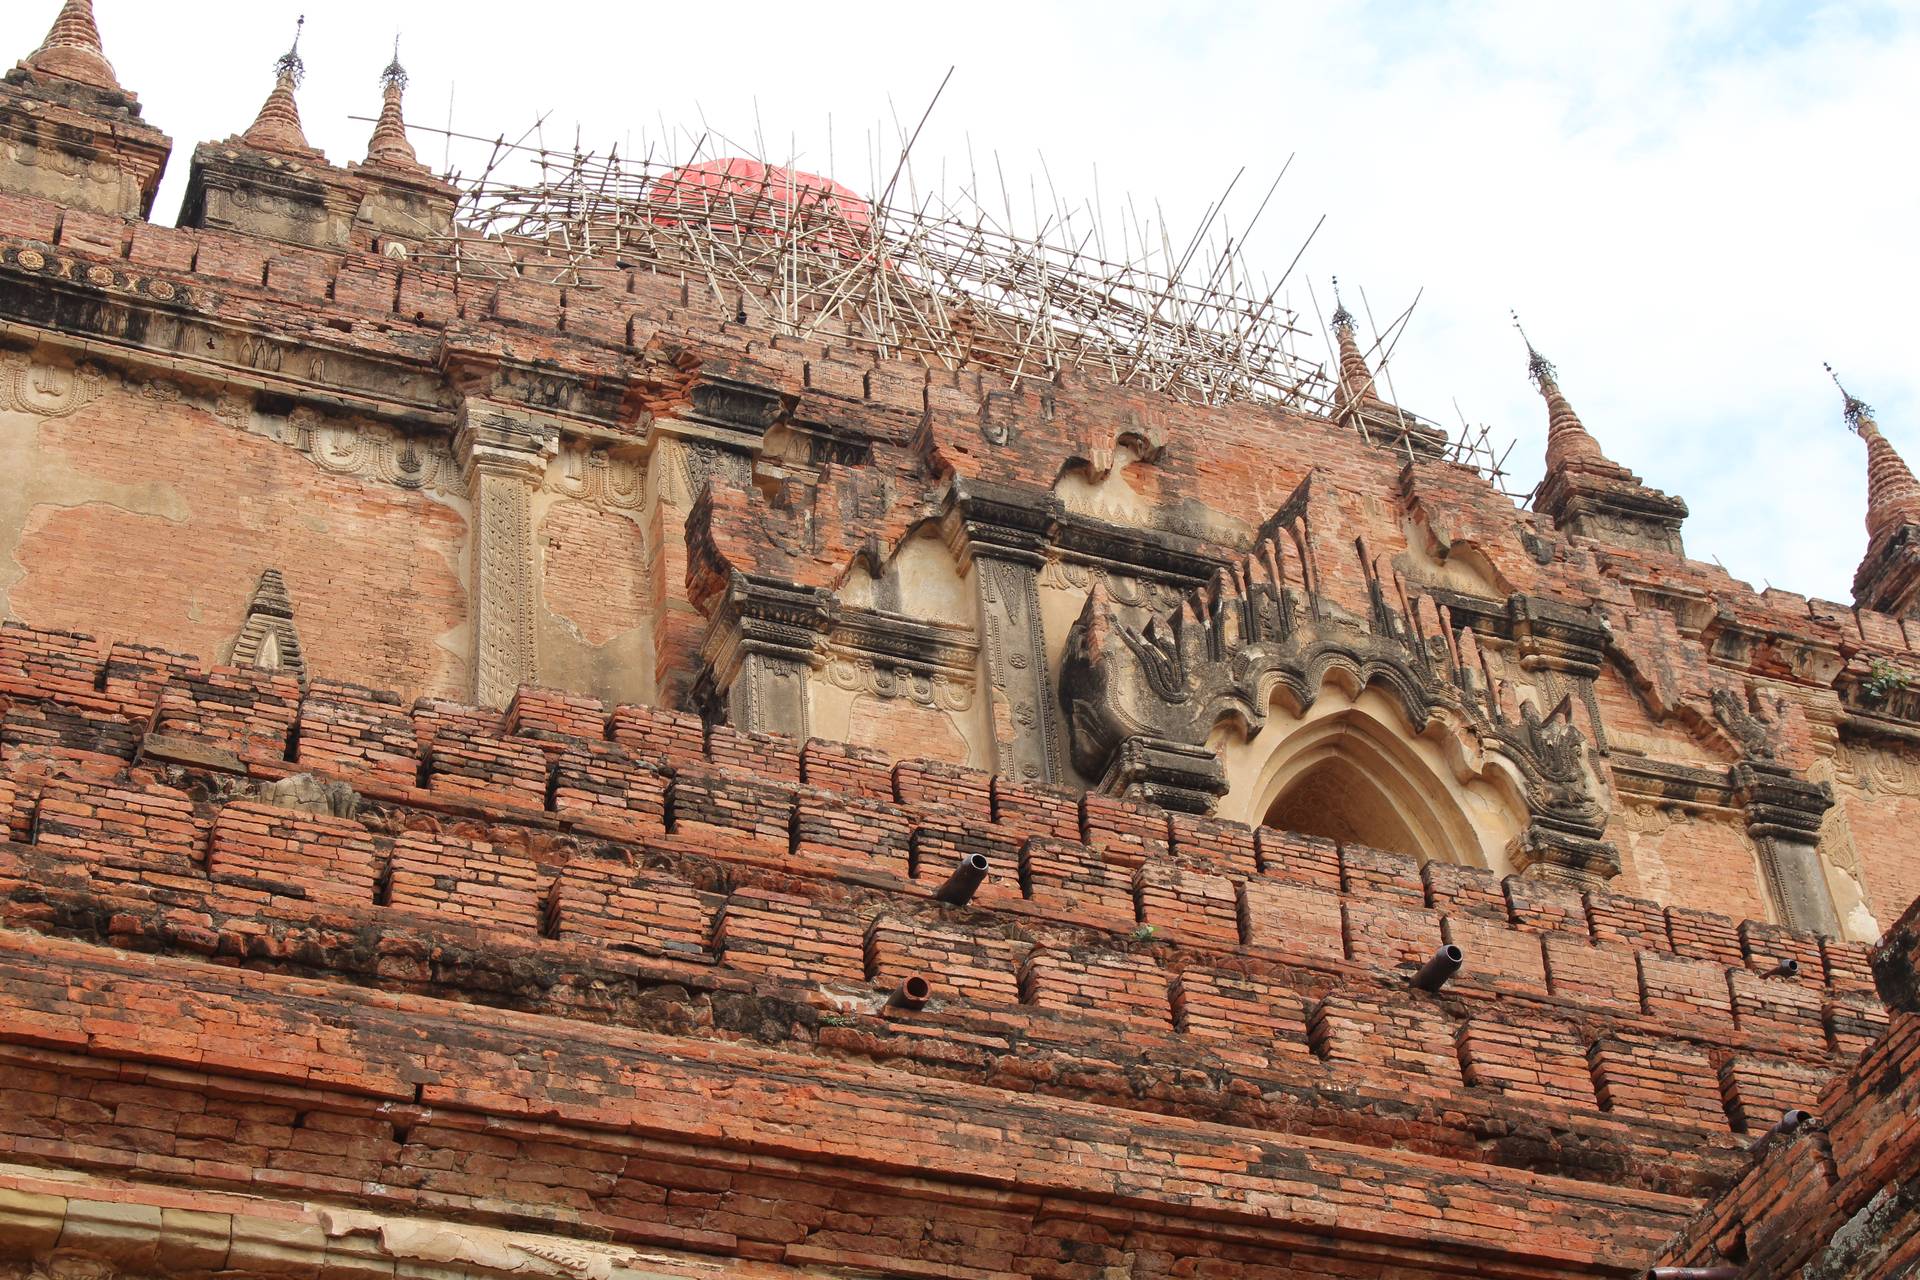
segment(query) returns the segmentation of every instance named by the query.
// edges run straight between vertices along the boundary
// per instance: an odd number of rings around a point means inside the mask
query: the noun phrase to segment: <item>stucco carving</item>
[[[719,477],[726,485],[744,487],[752,483],[752,463],[743,453],[708,442],[664,437],[655,449],[655,457],[663,466],[661,473],[661,497],[673,505],[683,507],[690,506],[711,478]]]
[[[426,491],[450,498],[469,498],[468,482],[450,441],[408,435],[378,423],[329,419],[304,405],[288,415],[283,439],[328,473],[372,480],[412,491]],[[640,511],[644,501],[645,465],[576,439],[562,443],[541,477],[540,489],[604,510],[628,513]],[[244,425],[247,407],[244,398],[223,396],[215,407],[215,415],[236,425]]]
[[[1124,607],[1162,610],[1170,608],[1182,598],[1182,592],[1170,584],[1110,571],[1099,566],[1056,558],[1048,561],[1042,570],[1039,581],[1042,587],[1087,591],[1098,581],[1113,602]]]
[[[539,1277],[545,1280],[611,1280],[615,1268],[635,1256],[630,1249],[471,1225],[418,1221],[340,1209],[321,1210],[321,1223],[330,1240],[356,1234],[376,1237],[382,1254],[399,1262],[455,1264],[505,1276]]]
[[[870,658],[835,656],[826,665],[826,676],[833,685],[847,691],[867,694],[884,699],[903,698],[923,706],[944,711],[968,711],[974,704],[975,691],[971,681],[963,682],[944,674],[930,674],[878,663]]]
[[[96,400],[108,386],[109,376],[99,368],[89,365],[68,369],[35,363],[19,353],[0,353],[0,410],[11,410],[48,418],[59,418],[68,416]]]
[[[79,282],[102,289],[110,289],[120,294],[143,295],[162,302],[190,302],[195,299],[192,291],[161,279],[131,270],[119,270],[100,264],[84,264],[63,255],[49,256],[35,249],[23,247],[0,252],[0,262],[51,278]]]
[[[1920,797],[1920,756],[1891,746],[1871,746],[1843,740],[1837,747],[1834,759],[1836,781],[1876,795]]]
[[[78,1250],[66,1249],[53,1251],[43,1258],[35,1260],[11,1260],[0,1264],[0,1280],[119,1280],[123,1272],[112,1261]]]
[[[468,484],[448,444],[403,435],[379,424],[330,422],[308,407],[296,408],[288,418],[293,446],[326,472],[375,480],[409,490],[427,490],[454,497],[468,497]]]
[[[1775,759],[1779,717],[1785,706],[1785,700],[1777,697],[1770,708],[1758,690],[1749,688],[1744,696],[1730,688],[1721,685],[1713,690],[1711,697],[1715,718],[1740,746],[1747,758],[1768,761]]]
[[[1616,820],[1625,830],[1638,837],[1658,837],[1674,825],[1686,823],[1689,819],[1684,813],[1670,806],[1624,803],[1616,811]]]
[[[258,784],[254,793],[261,802],[292,811],[350,819],[357,815],[361,801],[359,794],[348,784],[340,781],[322,779],[310,773],[299,773],[275,781]]]
[[[640,463],[579,442],[569,441],[564,444],[547,470],[543,485],[546,491],[586,503],[600,510],[635,512],[642,507],[644,499],[645,469]]]

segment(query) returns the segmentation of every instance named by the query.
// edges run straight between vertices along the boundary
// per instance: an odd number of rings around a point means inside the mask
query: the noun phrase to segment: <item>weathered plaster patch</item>
[[[153,517],[176,523],[188,520],[191,513],[186,500],[170,485],[158,480],[139,482],[113,482],[79,471],[58,451],[49,447],[49,438],[60,430],[60,424],[18,412],[0,412],[0,473],[9,477],[8,483],[0,486],[0,548],[7,552],[0,564],[0,613],[15,618],[10,592],[27,575],[27,566],[19,560],[20,545],[31,520],[43,509],[59,509],[98,504],[132,515]]]

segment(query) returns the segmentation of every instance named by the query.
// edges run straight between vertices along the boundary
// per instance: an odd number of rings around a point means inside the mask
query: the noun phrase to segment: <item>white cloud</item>
[[[458,128],[477,134],[516,132],[545,110],[550,140],[621,141],[705,117],[737,137],[762,129],[774,153],[793,141],[810,166],[826,168],[828,116],[838,177],[865,190],[871,122],[915,118],[950,64],[959,69],[915,155],[923,180],[997,151],[1022,185],[1043,151],[1063,194],[1090,195],[1095,164],[1104,190],[1160,199],[1175,224],[1189,224],[1243,164],[1241,218],[1291,152],[1299,156],[1250,251],[1277,273],[1322,212],[1331,215],[1303,268],[1365,286],[1376,310],[1397,310],[1424,284],[1426,295],[1392,377],[1409,406],[1451,423],[1451,401],[1512,437],[1523,487],[1536,477],[1545,423],[1505,310],[1517,306],[1590,427],[1616,459],[1689,501],[1688,549],[1752,579],[1845,600],[1863,543],[1864,465],[1818,365],[1833,359],[1897,444],[1920,463],[1919,182],[1911,135],[1920,110],[1920,6],[1620,0],[1600,5],[1207,3],[1180,5],[737,3],[717,6],[462,3],[456,22],[443,2],[335,0],[308,23],[302,107],[311,139],[338,162],[360,157],[377,99],[376,77],[398,26],[416,121],[443,124],[451,85]],[[210,4],[189,24],[176,7],[96,0],[110,58],[178,147],[162,215],[175,210],[192,144],[243,130],[263,98],[298,5]],[[0,48],[25,53],[51,22],[55,0],[21,0],[0,16]]]

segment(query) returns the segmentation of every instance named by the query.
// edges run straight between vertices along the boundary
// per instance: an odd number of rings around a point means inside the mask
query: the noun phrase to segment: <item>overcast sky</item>
[[[1063,198],[1126,191],[1188,228],[1243,165],[1236,227],[1289,156],[1298,156],[1248,248],[1256,265],[1277,277],[1323,213],[1328,219],[1300,264],[1325,300],[1328,275],[1364,289],[1381,320],[1426,290],[1392,364],[1393,387],[1406,405],[1453,427],[1454,405],[1509,440],[1520,490],[1538,479],[1545,421],[1506,313],[1517,307],[1584,420],[1614,459],[1690,502],[1687,548],[1747,579],[1846,601],[1864,541],[1864,449],[1845,429],[1820,361],[1832,360],[1899,448],[1920,465],[1920,2],[1841,5],[1606,0],[1602,3],[1025,3],[599,4],[333,0],[308,12],[300,102],[309,138],[337,163],[362,158],[383,68],[398,27],[413,120],[461,131],[515,135],[546,111],[548,138],[634,145],[667,123],[752,138],[814,170],[832,169],[866,195],[868,137],[917,117],[950,65],[957,70],[913,154],[922,181],[997,151],[1013,186],[1047,165]],[[186,22],[178,5],[95,0],[109,58],[177,150],[156,214],[173,220],[193,143],[244,130],[266,93],[303,3],[210,1]],[[58,0],[12,0],[0,12],[0,54],[14,59],[39,43]],[[420,134],[421,158],[439,163],[440,140]]]

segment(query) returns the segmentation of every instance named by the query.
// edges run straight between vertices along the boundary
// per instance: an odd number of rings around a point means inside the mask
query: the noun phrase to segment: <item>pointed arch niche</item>
[[[1282,690],[1275,689],[1264,728],[1250,738],[1238,719],[1221,722],[1210,741],[1226,769],[1230,788],[1219,816],[1412,855],[1418,859],[1484,867],[1504,876],[1511,870],[1506,850],[1530,820],[1520,781],[1510,763],[1482,751],[1473,735],[1437,720],[1415,734],[1398,699],[1375,687],[1354,690],[1333,678],[1307,708],[1292,708]]]

